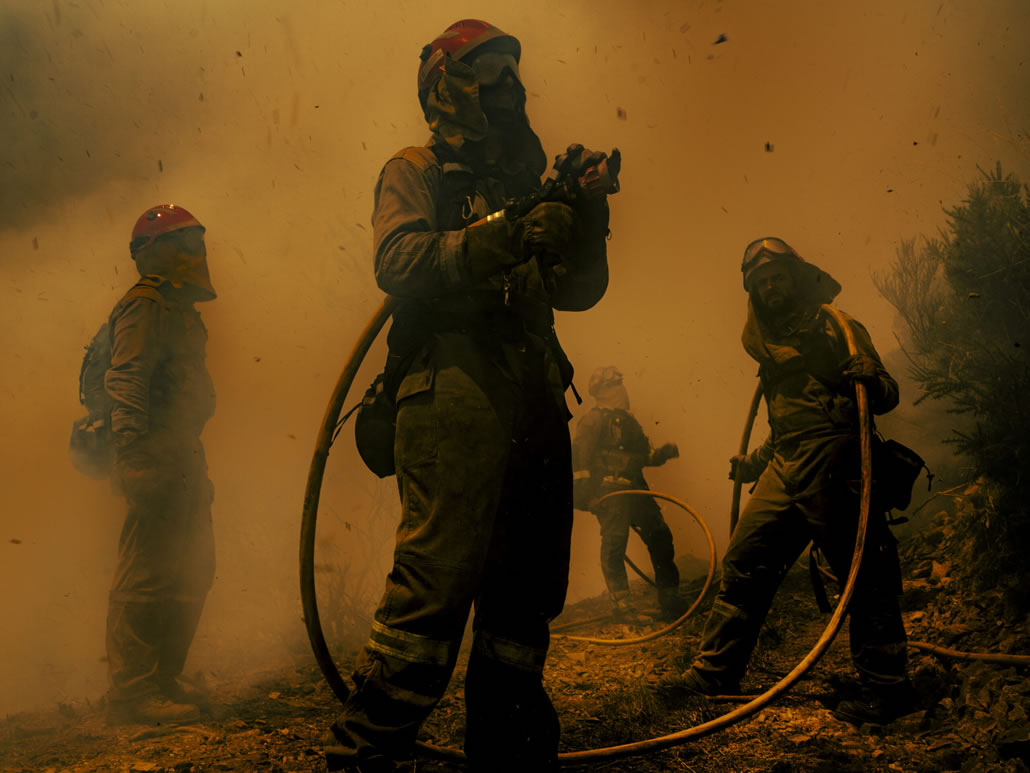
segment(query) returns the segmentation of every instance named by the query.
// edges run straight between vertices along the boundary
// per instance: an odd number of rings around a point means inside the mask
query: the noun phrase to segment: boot
[[[328,771],[340,771],[344,773],[395,773],[398,769],[393,762],[384,758],[367,759],[359,761],[344,753],[351,751],[338,746],[325,746],[324,751]]]
[[[200,719],[200,713],[196,706],[175,702],[162,695],[152,693],[135,701],[123,702],[112,702],[108,708],[107,724],[166,724],[192,722]]]
[[[686,612],[690,605],[679,593],[677,588],[667,588],[659,587],[657,592],[660,611],[660,620],[667,622],[671,622],[677,620]]]
[[[705,697],[709,697],[717,695],[740,695],[740,688],[739,683],[721,683],[713,681],[702,675],[700,671],[692,667],[682,674],[680,685],[691,693]]]
[[[180,675],[169,681],[164,681],[161,685],[161,692],[167,698],[176,703],[196,705],[202,709],[209,707],[211,702],[210,692],[202,677],[191,679]]]
[[[836,718],[857,725],[866,723],[878,725],[888,724],[905,715],[912,713],[917,710],[916,696],[910,681],[907,678],[904,682],[894,685],[877,685],[867,684],[863,688],[859,699],[841,701],[833,712]]]
[[[335,724],[323,733],[321,740],[328,771],[341,771],[345,773],[395,773],[398,769],[393,761],[380,755],[371,758],[367,757],[359,760],[355,755],[355,751],[352,747],[342,745],[334,730]]]
[[[630,608],[628,602],[630,594],[629,590],[623,590],[619,591],[610,591],[609,595],[612,607],[612,614],[614,619],[618,622],[633,625],[647,625],[652,622],[651,618],[639,614]]]

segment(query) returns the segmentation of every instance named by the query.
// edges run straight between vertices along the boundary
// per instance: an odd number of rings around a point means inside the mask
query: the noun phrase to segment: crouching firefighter
[[[702,694],[737,693],[776,590],[806,545],[813,540],[839,578],[847,577],[856,539],[860,486],[859,427],[854,382],[865,384],[872,414],[884,414],[899,403],[898,385],[884,368],[865,327],[849,317],[859,353],[850,357],[844,334],[822,306],[839,294],[841,287],[829,274],[803,259],[783,240],[767,237],[751,243],[745,250],[742,268],[744,289],[749,293],[747,320],[741,337],[746,352],[757,361],[771,432],[764,443],[749,454],[731,459],[731,478],[758,482],[733,532],[722,566],[722,582],[705,627],[697,658],[684,677],[688,687]],[[849,609],[851,655],[863,687],[862,698],[840,702],[836,715],[852,721],[884,723],[912,710],[913,696],[907,673],[906,635],[898,603],[901,575],[895,541],[874,495],[868,522],[865,550]]]
[[[641,425],[630,411],[629,397],[620,371],[614,366],[598,367],[591,377],[588,389],[596,404],[578,421],[573,448],[574,482],[574,502],[577,508],[590,510],[599,520],[601,535],[601,565],[615,617],[622,620],[633,619],[627,605],[629,590],[625,559],[630,527],[636,529],[647,547],[653,567],[661,618],[673,621],[685,612],[687,605],[679,593],[679,572],[674,560],[675,552],[672,535],[655,500],[639,495],[616,496],[598,503],[602,496],[625,490],[648,490],[642,469],[646,466],[659,466],[679,455],[678,447],[671,442],[654,449]]]
[[[571,450],[564,393],[571,381],[571,368],[555,339],[552,310],[586,311],[602,297],[608,282],[606,250],[608,211],[605,198],[538,202],[518,218],[495,214],[513,199],[531,200],[540,187],[547,159],[526,117],[519,40],[482,21],[463,19],[423,49],[417,89],[432,136],[426,146],[404,148],[385,164],[376,186],[373,216],[376,282],[399,301],[391,327],[384,390],[396,400],[395,467],[402,508],[392,568],[366,644],[352,673],[355,686],[327,737],[326,756],[330,770],[389,771],[411,755],[419,727],[441,697],[452,674],[469,611],[474,606],[474,639],[465,680],[467,723],[464,748],[474,771],[544,771],[556,768],[559,721],[541,682],[551,620],[561,612],[566,592],[572,522]],[[603,156],[577,149],[567,161],[578,174]]]

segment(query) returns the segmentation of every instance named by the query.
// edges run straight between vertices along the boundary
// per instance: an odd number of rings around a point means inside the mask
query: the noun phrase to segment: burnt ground
[[[1030,763],[1030,667],[943,659],[913,648],[910,667],[921,699],[918,711],[887,726],[855,726],[836,720],[830,712],[841,696],[855,690],[844,633],[806,678],[774,705],[724,731],[672,749],[638,757],[587,764],[576,770],[729,772],[890,771],[1029,771]],[[173,773],[220,771],[324,771],[320,739],[338,707],[309,654],[299,654],[295,663],[233,683],[211,683],[215,708],[199,723],[179,726],[106,725],[103,704],[63,704],[51,711],[10,715],[0,721],[0,772],[46,773],[98,771]],[[983,571],[986,558],[979,539],[993,515],[989,498],[973,488],[930,501],[900,536],[905,579],[904,612],[910,638],[961,650],[1030,654],[1027,584]],[[620,744],[684,729],[735,707],[684,696],[674,685],[694,653],[710,597],[695,617],[673,633],[649,643],[611,648],[555,638],[545,678],[563,722],[563,752]],[[828,620],[815,606],[806,570],[795,566],[777,596],[743,689],[758,693],[789,671],[809,650]],[[424,727],[421,737],[437,745],[459,747],[464,724],[462,662],[445,696]],[[579,627],[569,633],[612,638],[644,633],[651,627],[619,625],[608,620]],[[604,615],[608,602],[599,597],[569,606],[557,624]],[[447,773],[463,770],[456,764],[418,759],[416,771]],[[645,615],[653,597],[641,582],[633,593],[638,610]],[[696,594],[702,582],[696,578],[683,584],[685,595]]]

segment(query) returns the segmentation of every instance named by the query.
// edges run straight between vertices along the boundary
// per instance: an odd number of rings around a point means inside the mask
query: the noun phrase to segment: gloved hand
[[[523,231],[521,222],[513,222],[504,217],[499,217],[493,220],[482,219],[466,228],[465,249],[462,258],[462,273],[469,277],[473,283],[502,272],[522,263],[531,256],[523,247]]]
[[[569,171],[577,176],[582,175],[585,170],[600,163],[606,157],[605,153],[589,150],[578,144],[571,144],[566,150],[566,155],[568,159]]]
[[[737,454],[730,458],[730,468],[729,479],[736,481],[739,471],[741,483],[748,483],[756,481],[761,474],[761,470],[757,469],[755,463],[747,456]]]
[[[574,206],[582,236],[589,239],[606,237],[608,232],[608,220],[607,195],[600,193],[601,178],[597,177],[596,172],[586,175],[586,170],[597,166],[608,156],[603,152],[589,150],[578,144],[572,144],[566,150],[565,173],[574,178],[573,186],[581,192]]]
[[[554,265],[561,262],[571,251],[575,242],[577,227],[576,215],[569,205],[559,202],[541,202],[521,219],[522,237],[525,252],[529,255],[535,255],[545,265]]]
[[[670,459],[679,458],[678,446],[674,443],[667,443],[652,452],[652,466],[660,466]]]
[[[846,379],[854,381],[860,381],[869,386],[874,386],[879,384],[879,369],[878,365],[874,359],[866,355],[859,354],[851,357],[846,361],[842,375]]]

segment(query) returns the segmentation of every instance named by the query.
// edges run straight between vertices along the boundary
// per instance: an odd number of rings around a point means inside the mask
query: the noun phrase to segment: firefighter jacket
[[[214,386],[205,363],[206,329],[188,291],[176,288],[160,276],[144,276],[117,304],[109,317],[112,342],[111,365],[105,376],[105,388],[112,401],[111,424],[117,446],[122,447],[141,438],[156,451],[158,446],[184,446],[199,437],[206,422],[213,415],[215,404]]]
[[[647,488],[642,468],[656,464],[655,451],[637,419],[629,411],[595,406],[578,423],[573,444],[574,500],[577,508],[588,509],[591,501],[611,491],[630,488]]]
[[[742,338],[745,349],[757,362],[768,413],[770,433],[764,444],[749,455],[745,462],[754,478],[769,464],[792,490],[799,491],[825,484],[817,470],[825,470],[826,454],[835,455],[858,437],[858,414],[853,384],[843,378],[842,373],[850,356],[843,333],[828,313],[816,305],[796,314],[785,329],[775,331],[761,319],[750,301],[748,319]],[[848,315],[843,315],[854,332],[858,353],[872,359],[877,366],[875,383],[867,384],[870,407],[872,414],[882,414],[894,408],[899,400],[898,385],[884,368],[865,327]]]
[[[558,265],[541,266],[535,258],[506,271],[476,281],[467,269],[477,258],[468,250],[467,226],[504,207],[508,196],[526,193],[525,180],[503,180],[473,168],[451,149],[437,143],[430,146],[405,148],[386,163],[376,187],[373,220],[375,239],[375,277],[383,291],[402,299],[395,313],[389,339],[391,354],[401,364],[396,377],[387,366],[387,381],[400,381],[398,400],[429,383],[433,377],[408,361],[433,333],[461,333],[477,343],[484,355],[497,361],[511,379],[521,383],[542,376],[549,381],[558,400],[571,382],[572,368],[558,344],[553,325],[553,310],[586,310],[603,296],[608,282],[606,247],[608,209],[604,201],[576,211],[584,237],[575,241],[574,254],[564,255]],[[527,348],[539,352],[547,363],[545,374],[529,374],[519,365]]]

